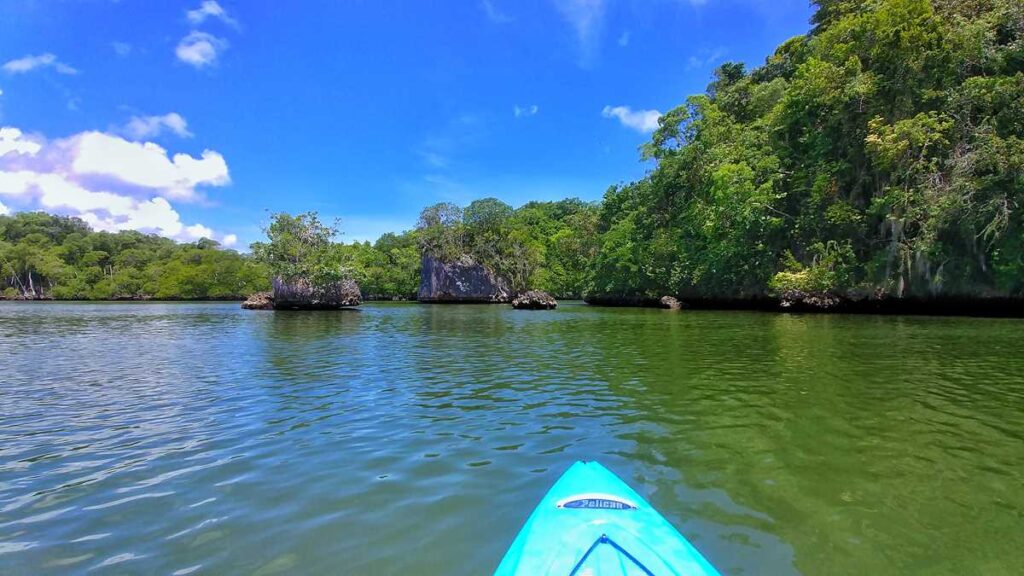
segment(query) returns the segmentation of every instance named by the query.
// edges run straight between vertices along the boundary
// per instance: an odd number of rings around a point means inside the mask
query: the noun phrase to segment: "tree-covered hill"
[[[600,250],[590,267],[590,289],[597,294],[652,296],[664,293],[695,297],[741,298],[794,289],[813,292],[864,293],[901,297],[1022,295],[1024,282],[1024,3],[1016,0],[821,0],[809,34],[786,41],[761,67],[751,71],[731,62],[720,67],[707,91],[666,114],[642,154],[658,163],[644,180],[609,191],[600,209]]]

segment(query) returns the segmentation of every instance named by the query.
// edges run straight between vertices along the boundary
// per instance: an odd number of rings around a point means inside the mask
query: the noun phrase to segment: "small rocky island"
[[[343,280],[320,286],[315,286],[309,281],[301,278],[290,281],[286,281],[278,277],[273,280],[273,291],[255,293],[242,303],[242,308],[254,310],[330,310],[355,307],[361,305],[361,296],[358,284],[353,280]]]
[[[307,310],[323,310],[347,308],[358,306],[361,302],[360,290],[358,285],[353,279],[345,279],[320,285],[315,285],[311,282],[302,278],[286,281],[276,277],[273,282],[273,300],[275,309]]]
[[[242,305],[242,309],[263,310],[335,310],[355,307],[361,304],[361,291],[332,240],[338,235],[338,224],[328,225],[322,224],[315,212],[293,216],[282,213],[273,215],[273,222],[265,229],[269,242],[257,242],[252,245],[255,258],[269,269],[273,276],[271,292],[261,292],[251,295]]]
[[[517,309],[538,310],[549,310],[557,308],[557,300],[546,292],[538,290],[528,290],[516,296],[512,301],[512,306]]]
[[[332,310],[355,307],[361,305],[361,296],[358,284],[351,279],[334,282],[319,287],[304,279],[288,281],[276,277],[273,281],[273,291],[255,293],[242,303],[242,309],[259,310]]]

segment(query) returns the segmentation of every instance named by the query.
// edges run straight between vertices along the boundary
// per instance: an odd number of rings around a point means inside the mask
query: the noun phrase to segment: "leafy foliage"
[[[61,299],[237,299],[267,287],[269,274],[266,269],[251,258],[230,250],[221,249],[217,243],[207,239],[185,245],[157,236],[128,231],[115,233],[94,232],[80,219],[33,212],[23,212],[8,216],[0,216],[0,289],[5,297],[51,297]]]
[[[276,213],[272,215],[270,224],[264,229],[268,242],[254,242],[250,247],[256,260],[265,265],[273,276],[289,281],[300,277],[316,286],[325,286],[352,275],[351,269],[345,265],[334,240],[340,234],[340,223],[336,221],[329,225],[321,222],[316,212],[308,212],[293,216],[286,213]]]
[[[440,204],[428,207],[421,214],[416,232],[421,249],[426,253],[443,260],[451,261],[467,253],[508,280],[514,290],[541,289],[562,297],[579,297],[583,291],[588,264],[596,252],[596,206],[574,199],[552,202],[529,202],[517,210],[493,197],[471,202],[465,209],[449,204]]]
[[[745,297],[793,288],[818,291],[880,290],[894,296],[1024,294],[1021,208],[1024,201],[1024,6],[1017,0],[819,0],[812,33],[787,41],[759,68],[748,74],[740,63],[721,66],[706,93],[665,114],[642,154],[658,164],[644,180],[609,191],[601,208],[600,249],[590,268],[589,290],[600,294],[653,297],[663,293],[719,297]]]

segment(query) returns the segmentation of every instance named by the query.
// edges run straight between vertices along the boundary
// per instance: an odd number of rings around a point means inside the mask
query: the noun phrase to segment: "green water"
[[[232,304],[0,304],[0,574],[489,574],[536,502],[564,469],[576,459],[598,459],[639,490],[725,574],[1021,574],[1024,561],[1024,321],[990,319],[815,316],[593,308],[569,303],[552,312],[524,312],[501,306],[370,304],[353,313],[244,312]]]

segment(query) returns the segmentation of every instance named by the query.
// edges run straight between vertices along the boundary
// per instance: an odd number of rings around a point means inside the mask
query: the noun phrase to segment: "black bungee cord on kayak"
[[[627,551],[615,542],[609,538],[606,534],[602,534],[587,550],[570,572],[568,576],[575,576],[591,553],[594,551],[599,544],[608,544],[624,555],[629,560],[644,572],[648,576],[655,576],[652,572],[637,559]]]

